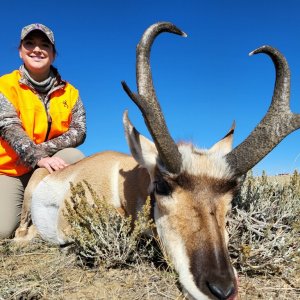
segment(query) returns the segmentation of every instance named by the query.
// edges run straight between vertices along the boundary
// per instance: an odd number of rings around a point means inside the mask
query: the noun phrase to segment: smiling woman
[[[31,24],[22,28],[19,49],[19,55],[23,63],[19,69],[0,77],[0,188],[1,192],[0,199],[0,239],[10,237],[13,233],[18,223],[23,199],[24,190],[34,170],[39,167],[50,173],[61,169],[85,157],[80,151],[74,148],[83,143],[86,133],[85,111],[78,90],[69,83],[61,79],[59,72],[52,65],[55,59],[56,53],[54,34],[49,28],[42,24]]]
[[[43,81],[48,77],[50,68],[55,58],[55,47],[42,31],[34,30],[29,33],[23,40],[20,44],[19,51],[20,58],[22,59],[30,75],[37,81]]]

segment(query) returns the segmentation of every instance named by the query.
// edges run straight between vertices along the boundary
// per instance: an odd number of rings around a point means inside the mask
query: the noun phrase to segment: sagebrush
[[[247,176],[239,194],[233,201],[233,205],[228,224],[228,228],[230,235],[229,250],[234,266],[240,271],[249,275],[261,274],[282,276],[287,278],[300,271],[300,176],[296,170],[293,175],[287,178],[281,177],[269,177],[264,173],[259,177],[254,177],[250,171]],[[150,211],[150,204],[149,200],[141,212],[138,219],[133,226],[131,217],[123,217],[109,204],[103,199],[99,199],[86,181],[71,187],[73,205],[68,205],[68,217],[73,229],[71,236],[75,243],[76,252],[81,260],[94,264],[102,263],[109,267],[131,263],[138,258],[147,257],[151,259],[164,256],[164,254],[157,254],[157,247],[151,247],[152,240],[144,238],[143,233],[155,226],[149,217]],[[95,204],[91,206],[86,202],[86,194],[87,190],[92,194]]]
[[[74,243],[74,249],[81,261],[85,264],[96,266],[101,264],[107,267],[115,267],[124,265],[134,263],[143,258],[153,258],[157,253],[157,248],[153,246],[155,243],[153,238],[145,238],[143,234],[147,231],[151,231],[154,227],[153,221],[150,217],[150,197],[146,202],[143,208],[139,213],[136,221],[133,221],[131,216],[121,216],[113,206],[104,199],[100,199],[95,193],[88,182],[84,181],[75,185],[71,184],[71,193],[72,191],[71,201],[66,203],[67,214],[65,214],[72,228],[70,236]],[[88,204],[87,197],[88,193],[92,196],[93,204]]]
[[[255,177],[249,172],[238,196],[233,200],[233,207],[229,224],[230,237],[229,248],[234,264],[240,271],[249,275],[260,274],[264,274],[282,276],[287,278],[300,271],[300,178],[299,174],[296,170],[292,176],[285,176],[267,177],[264,171],[261,177]]]

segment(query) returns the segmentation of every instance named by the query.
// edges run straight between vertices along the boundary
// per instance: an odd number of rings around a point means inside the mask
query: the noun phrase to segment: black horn
[[[276,72],[276,78],[272,101],[270,106],[265,116],[246,139],[229,153],[225,156],[228,162],[237,176],[243,175],[260,161],[290,133],[300,128],[300,114],[295,114],[290,111],[290,72],[288,64],[284,56],[276,49],[270,46],[263,46],[251,52],[250,55],[260,53],[264,53],[270,56],[274,64]]]
[[[122,85],[128,95],[140,109],[143,115],[145,122],[157,148],[160,158],[168,171],[175,174],[180,172],[181,166],[181,155],[176,144],[172,138],[169,132],[159,103],[154,89],[150,65],[150,53],[153,42],[158,35],[163,32],[169,32],[183,36],[187,35],[170,22],[159,22],[149,27],[144,33],[137,47],[136,56],[136,70],[138,94],[132,92],[123,80]]]

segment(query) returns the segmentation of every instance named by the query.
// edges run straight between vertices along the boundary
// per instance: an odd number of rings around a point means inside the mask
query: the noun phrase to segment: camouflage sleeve
[[[21,122],[13,105],[6,99],[4,95],[0,93],[0,137],[6,141],[14,150],[18,155],[21,163],[29,167],[34,168],[36,164],[42,157],[46,157],[47,153],[43,149],[39,149],[37,146],[30,138],[24,130]]]
[[[70,147],[76,147],[83,143],[85,139],[86,135],[86,116],[84,107],[80,97],[80,95],[73,108],[72,113],[72,119],[70,125],[69,130],[63,134],[46,142],[37,145],[38,149],[42,149],[50,156],[51,156],[60,150]]]

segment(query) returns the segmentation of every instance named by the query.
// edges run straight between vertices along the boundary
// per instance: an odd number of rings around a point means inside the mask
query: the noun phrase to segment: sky
[[[291,70],[291,111],[300,114],[300,25],[299,21],[300,1],[294,0],[254,0],[250,1],[238,0],[123,0],[77,0],[23,1],[12,0],[1,3],[1,20],[0,75],[8,73],[20,66],[22,62],[17,54],[21,28],[32,23],[42,23],[51,28],[54,33],[58,55],[54,63],[62,77],[78,88],[86,109],[87,119],[87,139],[79,148],[87,155],[106,150],[113,150],[130,153],[123,132],[122,113],[128,108],[130,119],[140,133],[151,139],[144,122],[141,113],[121,88],[121,81],[125,80],[132,90],[136,92],[135,71],[135,54],[136,46],[144,31],[151,25],[159,21],[170,21],[188,34],[187,38],[165,33],[157,37],[151,50],[151,63],[154,85],[170,132],[174,140],[191,142],[200,148],[209,148],[226,134],[235,119],[236,125],[234,147],[241,143],[250,133],[266,113],[272,97],[275,75],[273,63],[268,56],[263,54],[248,56],[249,52],[263,45],[270,45],[280,50],[287,60]],[[300,170],[300,129],[287,137],[252,170],[259,176],[264,169],[268,175],[294,172],[295,169]]]

